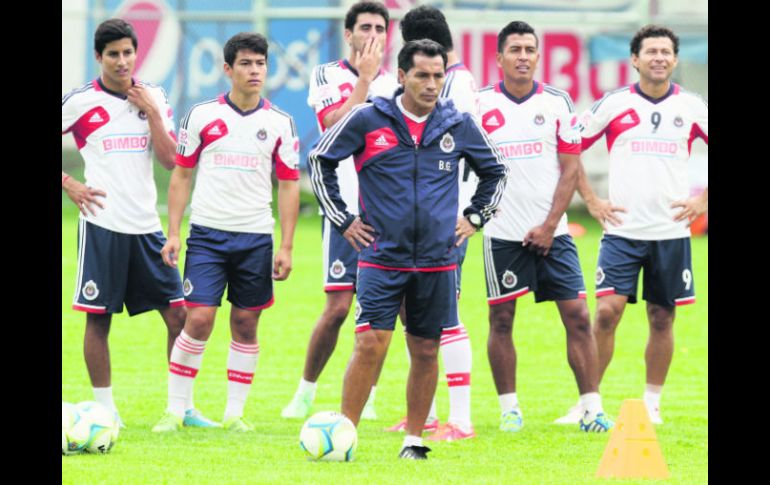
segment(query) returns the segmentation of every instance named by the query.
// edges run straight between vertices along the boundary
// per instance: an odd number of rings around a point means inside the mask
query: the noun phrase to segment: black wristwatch
[[[482,219],[480,215],[477,213],[473,212],[466,215],[466,218],[473,227],[478,231],[483,225]]]

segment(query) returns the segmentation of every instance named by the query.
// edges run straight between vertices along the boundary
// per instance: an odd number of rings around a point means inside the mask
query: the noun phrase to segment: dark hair
[[[644,39],[658,37],[666,37],[670,38],[673,44],[674,52],[678,56],[679,44],[679,38],[673,31],[665,27],[656,25],[646,25],[637,32],[631,40],[630,45],[630,52],[635,55],[639,55],[641,46]]]
[[[502,53],[508,36],[512,34],[518,34],[522,35],[527,34],[532,34],[536,40],[536,46],[539,46],[539,40],[533,28],[525,22],[521,21],[513,21],[508,24],[499,32],[498,37],[497,49],[499,53]]]
[[[381,2],[375,1],[361,1],[351,6],[345,17],[345,29],[348,30],[353,31],[358,18],[358,15],[362,13],[369,13],[382,16],[385,22],[385,27],[387,30],[389,23],[389,14],[387,8]]]
[[[400,26],[404,42],[425,38],[438,42],[448,50],[453,50],[453,44],[451,32],[445,17],[443,13],[435,7],[427,5],[423,5],[412,9],[405,15],[401,21]]]
[[[442,56],[444,68],[446,68],[447,60],[447,55],[446,50],[441,44],[429,39],[422,39],[406,42],[398,54],[398,68],[402,70],[406,73],[414,66],[414,55],[420,53],[428,57],[434,57],[439,55]]]
[[[125,38],[130,38],[135,51],[138,46],[137,37],[134,29],[131,24],[124,20],[115,18],[107,20],[101,23],[97,28],[94,35],[94,49],[100,56],[108,43]]]
[[[258,54],[263,54],[267,60],[268,54],[268,44],[266,38],[260,34],[249,32],[241,32],[230,38],[226,43],[223,50],[225,62],[232,67],[237,55],[238,51],[242,50],[246,50],[254,52]]]

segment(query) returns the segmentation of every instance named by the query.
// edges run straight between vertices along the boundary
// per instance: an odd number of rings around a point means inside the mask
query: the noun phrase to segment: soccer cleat
[[[427,447],[423,446],[405,446],[399,454],[399,458],[415,460],[427,460],[427,453],[431,451],[431,449]]]
[[[282,410],[281,415],[284,418],[305,418],[310,412],[312,404],[312,400],[307,395],[303,396],[304,395],[295,394],[289,404]]]
[[[249,432],[254,431],[254,426],[244,421],[242,417],[232,417],[225,420],[224,419],[223,426],[227,431],[241,432]]]
[[[362,411],[361,415],[361,419],[368,420],[376,420],[377,416],[372,399],[368,399]]]
[[[567,413],[563,416],[555,420],[553,424],[576,424],[580,423],[585,411],[580,403],[578,403],[569,409]]]
[[[464,439],[474,438],[476,434],[471,426],[469,432],[465,432],[457,425],[448,422],[446,424],[439,426],[437,430],[426,438],[427,440],[436,441],[454,441]]]
[[[607,432],[614,426],[614,422],[607,417],[604,413],[598,413],[592,421],[588,422],[585,421],[585,417],[581,418],[580,425],[580,430],[587,432],[593,432],[600,433]]]
[[[660,408],[656,406],[652,407],[646,406],[651,423],[658,425],[663,423],[660,413]]]
[[[506,412],[501,415],[501,423],[499,429],[505,432],[517,432],[521,430],[523,426],[523,418],[518,408],[510,411]]]
[[[402,432],[406,430],[407,421],[407,417],[405,415],[399,422],[392,426],[384,429],[385,431],[390,432]],[[428,418],[423,428],[423,431],[431,432],[435,432],[439,427],[440,423],[437,417],[432,419]]]
[[[183,419],[175,415],[167,410],[163,415],[156,425],[152,428],[152,432],[160,433],[173,432],[179,431],[183,425]]]
[[[222,424],[216,422],[206,417],[198,410],[193,408],[185,411],[185,415],[183,419],[183,426],[188,427],[211,428],[221,428]]]

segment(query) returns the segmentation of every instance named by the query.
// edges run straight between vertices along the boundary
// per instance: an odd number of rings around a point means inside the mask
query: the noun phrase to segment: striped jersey
[[[708,104],[698,95],[685,91],[672,82],[666,95],[657,99],[648,98],[640,89],[638,83],[607,93],[581,116],[583,150],[605,135],[609,155],[609,198],[613,205],[624,207],[628,213],[615,213],[623,221],[620,226],[607,225],[607,233],[632,239],[645,240],[661,240],[690,237],[687,221],[675,222],[673,217],[682,209],[669,207],[675,201],[690,197],[687,164],[694,139],[701,138],[708,144]]]
[[[255,109],[245,112],[233,104],[227,95],[221,95],[215,99],[193,106],[180,125],[176,164],[189,168],[199,166],[192,198],[190,223],[224,231],[272,234],[274,223],[271,206],[273,165],[278,180],[297,180],[299,176],[299,143],[293,118],[262,98]]]
[[[476,84],[471,73],[464,64],[458,63],[447,67],[445,82],[439,97],[452,100],[458,112],[468,112],[478,119],[479,115],[479,102]],[[469,166],[465,164],[465,160],[461,158],[459,169],[459,184],[458,217],[463,216],[463,210],[470,205],[470,200],[474,193],[479,179]]]
[[[358,79],[358,73],[345,58],[334,62],[319,65],[314,68],[311,74],[309,86],[308,105],[315,110],[320,134],[325,131],[322,121],[325,116],[340,107],[350,96]],[[341,161],[336,171],[342,197],[351,213],[358,214],[358,179],[352,157]],[[379,96],[390,98],[399,86],[395,77],[381,69],[379,74],[370,85],[368,97]]]
[[[521,241],[532,228],[544,223],[552,207],[554,194],[561,175],[558,153],[577,154],[581,151],[579,125],[572,101],[566,92],[536,81],[528,94],[521,98],[516,98],[505,89],[504,81],[482,89],[479,93],[482,125],[505,158],[508,169],[508,182],[497,214],[483,227],[486,236],[513,241]],[[553,236],[568,234],[567,217],[563,214]]]
[[[145,234],[160,231],[161,226],[156,207],[157,195],[153,174],[152,157],[152,140],[146,114],[128,101],[125,95],[111,91],[105,87],[99,78],[72,91],[62,98],[62,134],[72,133],[85,164],[85,184],[96,189],[101,189],[107,194],[103,200],[104,210],[93,205],[96,215],[80,213],[80,218],[111,231],[128,234]],[[157,104],[167,130],[174,137],[173,113],[168,103],[165,92],[160,86],[134,81],[147,89]]]

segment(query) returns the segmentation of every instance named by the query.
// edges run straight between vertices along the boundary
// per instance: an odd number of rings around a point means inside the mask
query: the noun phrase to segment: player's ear
[[[402,70],[404,69],[399,68],[398,71],[398,80],[399,84],[404,85],[406,73]]]

